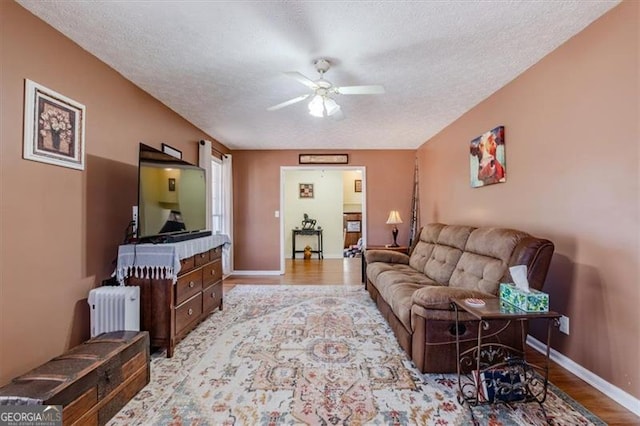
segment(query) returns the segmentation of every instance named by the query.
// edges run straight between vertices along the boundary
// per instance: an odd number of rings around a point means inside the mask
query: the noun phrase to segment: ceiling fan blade
[[[301,96],[300,96],[281,103],[267,108],[267,111],[274,111],[307,99],[310,95],[311,94],[306,94]]]
[[[385,90],[383,86],[379,85],[363,85],[361,86],[344,86],[336,88],[337,93],[341,94],[350,95],[378,94],[384,94]]]
[[[300,73],[295,71],[291,71],[293,72],[284,72],[284,74],[298,81],[304,85],[314,90],[318,88],[318,85],[313,81],[306,77]]]

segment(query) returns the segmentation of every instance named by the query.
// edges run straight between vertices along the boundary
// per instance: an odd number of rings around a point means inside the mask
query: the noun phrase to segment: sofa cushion
[[[509,260],[515,248],[521,239],[528,235],[518,231],[506,229],[488,228],[481,228],[473,231],[469,237],[464,252],[460,258],[449,280],[449,286],[459,288],[482,291],[491,294],[498,294],[499,284],[508,273]]]
[[[413,303],[429,310],[452,310],[451,305],[451,299],[478,298],[484,299],[491,298],[495,298],[496,296],[482,291],[470,289],[458,288],[453,288],[449,286],[427,286],[422,288],[417,289],[412,296],[412,303]]]
[[[469,237],[474,228],[466,226],[445,226],[438,235],[437,244],[432,251],[431,255],[425,265],[424,271],[425,275],[441,285],[447,284],[458,262]]]
[[[411,273],[416,271],[409,267],[406,263],[380,262],[375,262],[367,265],[366,272],[367,277],[370,282],[374,283],[378,280],[378,276],[383,272],[390,271],[399,271]]]
[[[409,264],[409,257],[407,254],[390,250],[380,249],[376,250],[365,250],[365,259],[368,264],[379,262],[390,263],[396,263]]]
[[[449,282],[449,287],[483,291],[492,294],[497,294],[500,282],[503,275],[507,268],[507,264],[498,259],[486,256],[466,252],[463,253]]]
[[[385,270],[378,274],[375,282],[371,281],[383,297],[385,296],[385,288],[391,285],[401,283],[406,283],[417,284],[422,286],[431,285],[437,285],[437,283],[425,276],[423,273],[416,271],[407,265],[392,265],[394,266],[390,269]]]
[[[438,284],[427,277],[422,273],[415,270],[407,265],[396,265],[396,267],[382,272],[378,275],[376,281],[371,283],[378,291],[380,297],[391,307],[394,314],[408,331],[411,332],[411,299],[414,292],[424,287],[437,286]]]
[[[436,223],[434,224],[430,224],[423,228],[421,232],[417,243],[411,252],[411,256],[409,262],[410,266],[419,271],[423,271],[427,261],[428,261],[436,244],[439,235],[441,231],[446,225]]]
[[[508,262],[515,248],[522,239],[530,235],[516,230],[495,228],[477,228],[469,236],[464,251],[485,255],[500,259],[505,262]]]
[[[424,285],[413,283],[400,283],[387,287],[386,296],[382,297],[391,307],[394,314],[400,321],[407,331],[412,332],[411,322],[412,295],[420,288],[424,287]]]

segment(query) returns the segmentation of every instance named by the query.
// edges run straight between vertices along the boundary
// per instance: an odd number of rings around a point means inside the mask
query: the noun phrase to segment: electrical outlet
[[[133,232],[134,236],[137,232],[138,218],[138,206],[133,206],[132,209],[132,214],[133,228]]]
[[[568,335],[570,334],[570,324],[569,317],[562,315],[559,321],[559,331],[565,334]]]
[[[279,218],[280,214],[280,213],[277,209],[274,213],[275,218]]]

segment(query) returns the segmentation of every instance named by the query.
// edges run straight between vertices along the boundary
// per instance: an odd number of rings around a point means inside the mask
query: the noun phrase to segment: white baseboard
[[[335,254],[330,253],[328,254],[323,254],[323,259],[343,259],[345,258],[343,253],[339,253]],[[318,256],[315,252],[314,254],[312,254],[311,260],[319,260]],[[298,255],[295,260],[304,260],[302,256]],[[292,256],[286,256],[285,259],[290,260],[292,260]]]
[[[256,276],[261,276],[282,275],[281,271],[277,270],[259,271],[236,270],[235,270],[228,275]]]
[[[550,350],[550,359],[589,384],[629,410],[640,417],[640,400],[605,380],[583,367],[564,355],[552,348]],[[546,353],[546,345],[530,335],[527,335],[527,344],[540,353]]]

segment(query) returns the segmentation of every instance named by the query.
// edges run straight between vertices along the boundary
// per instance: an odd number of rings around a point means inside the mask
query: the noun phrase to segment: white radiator
[[[102,333],[107,332],[123,330],[136,331],[140,331],[140,288],[136,286],[103,286],[90,291],[88,301],[90,308],[91,337],[94,337]]]

